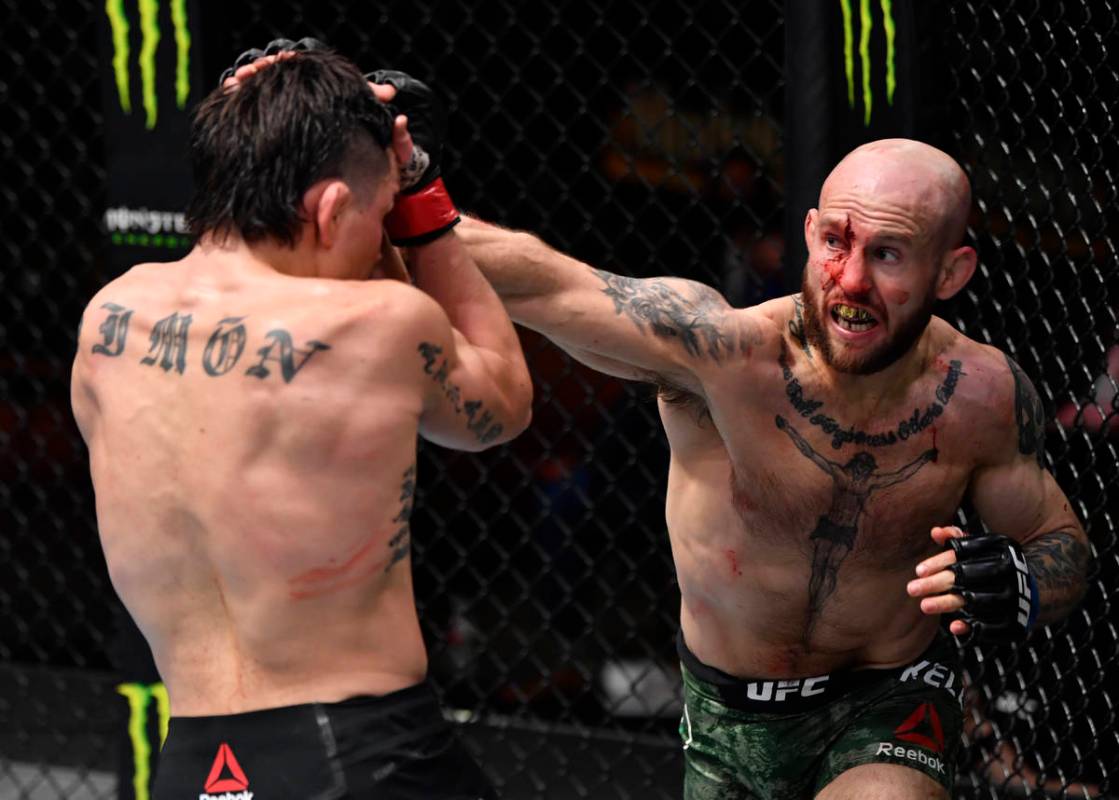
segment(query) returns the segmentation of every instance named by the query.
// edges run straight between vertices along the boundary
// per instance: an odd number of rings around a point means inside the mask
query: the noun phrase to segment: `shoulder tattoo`
[[[1045,413],[1041,399],[1032,381],[1014,360],[1008,355],[1004,354],[1014,380],[1015,409],[1018,437],[1018,451],[1024,455],[1034,455],[1040,467],[1044,468],[1045,464],[1044,446],[1045,428]]]

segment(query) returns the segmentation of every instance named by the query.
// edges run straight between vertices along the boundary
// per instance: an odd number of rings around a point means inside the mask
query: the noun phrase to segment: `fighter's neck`
[[[927,371],[930,358],[932,331],[927,327],[924,332],[904,355],[884,369],[871,374],[858,374],[840,371],[825,362],[818,350],[812,349],[812,357],[804,359],[809,362],[811,371],[834,399],[854,408],[871,402],[875,405],[904,397],[910,386]]]

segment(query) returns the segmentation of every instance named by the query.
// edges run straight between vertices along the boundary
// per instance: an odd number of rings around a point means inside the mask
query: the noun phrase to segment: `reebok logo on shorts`
[[[248,780],[228,743],[222,742],[219,747],[208,776],[205,781],[204,792],[199,794],[199,800],[252,800],[253,792],[248,791]]]
[[[942,724],[934,705],[926,702],[919,705],[894,731],[894,736],[900,741],[914,744],[924,749],[910,748],[888,742],[879,742],[875,755],[884,755],[908,760],[933,769],[944,775],[945,769],[942,759],[924,752],[925,748],[939,755],[944,753],[944,738]]]

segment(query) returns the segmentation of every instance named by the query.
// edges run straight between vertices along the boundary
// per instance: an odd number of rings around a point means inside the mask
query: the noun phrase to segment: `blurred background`
[[[96,533],[86,455],[69,412],[68,377],[79,313],[95,290],[135,262],[177,259],[190,245],[180,215],[191,185],[184,154],[190,111],[239,51],[279,36],[322,38],[362,66],[400,68],[432,83],[449,107],[450,129],[444,175],[458,206],[488,220],[528,230],[595,266],[634,276],[673,274],[712,283],[739,307],[798,288],[804,257],[802,222],[824,176],[845,152],[862,141],[899,134],[929,141],[957,157],[972,179],[975,200],[969,233],[981,266],[965,293],[938,311],[970,336],[1009,351],[1038,385],[1050,420],[1047,445],[1053,471],[1085,522],[1098,559],[1087,600],[1066,624],[1039,630],[1021,647],[966,649],[969,719],[959,769],[958,797],[1097,797],[1119,792],[1117,599],[1119,308],[1117,137],[1119,17],[1114,2],[787,0],[612,2],[347,3],[340,0],[69,0],[62,2],[0,0],[0,222],[0,798],[145,798],[168,708],[150,658],[110,587]],[[674,647],[679,601],[663,519],[667,451],[651,389],[590,372],[532,333],[521,335],[537,388],[534,424],[513,443],[478,456],[422,447],[413,540],[417,594],[435,680],[464,737],[508,798],[671,798],[680,796],[679,677]]]

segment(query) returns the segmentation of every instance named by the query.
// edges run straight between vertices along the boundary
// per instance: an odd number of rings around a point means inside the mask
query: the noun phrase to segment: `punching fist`
[[[426,84],[400,71],[379,70],[365,76],[371,83],[392,86],[396,91],[390,102],[394,113],[405,115],[413,144],[412,155],[408,162],[401,164],[401,191],[392,210],[385,220],[385,227],[394,244],[401,246],[415,246],[429,242],[449,232],[461,219],[441,179],[441,159],[446,129],[446,116],[441,104]]]
[[[907,586],[909,595],[921,598],[921,610],[927,614],[955,614],[950,630],[957,635],[969,634],[982,641],[1010,642],[1024,639],[1038,616],[1038,590],[1020,546],[1013,540],[1000,535],[968,536],[956,527],[932,528],[933,539],[948,549],[920,563],[916,571],[919,577]]]

